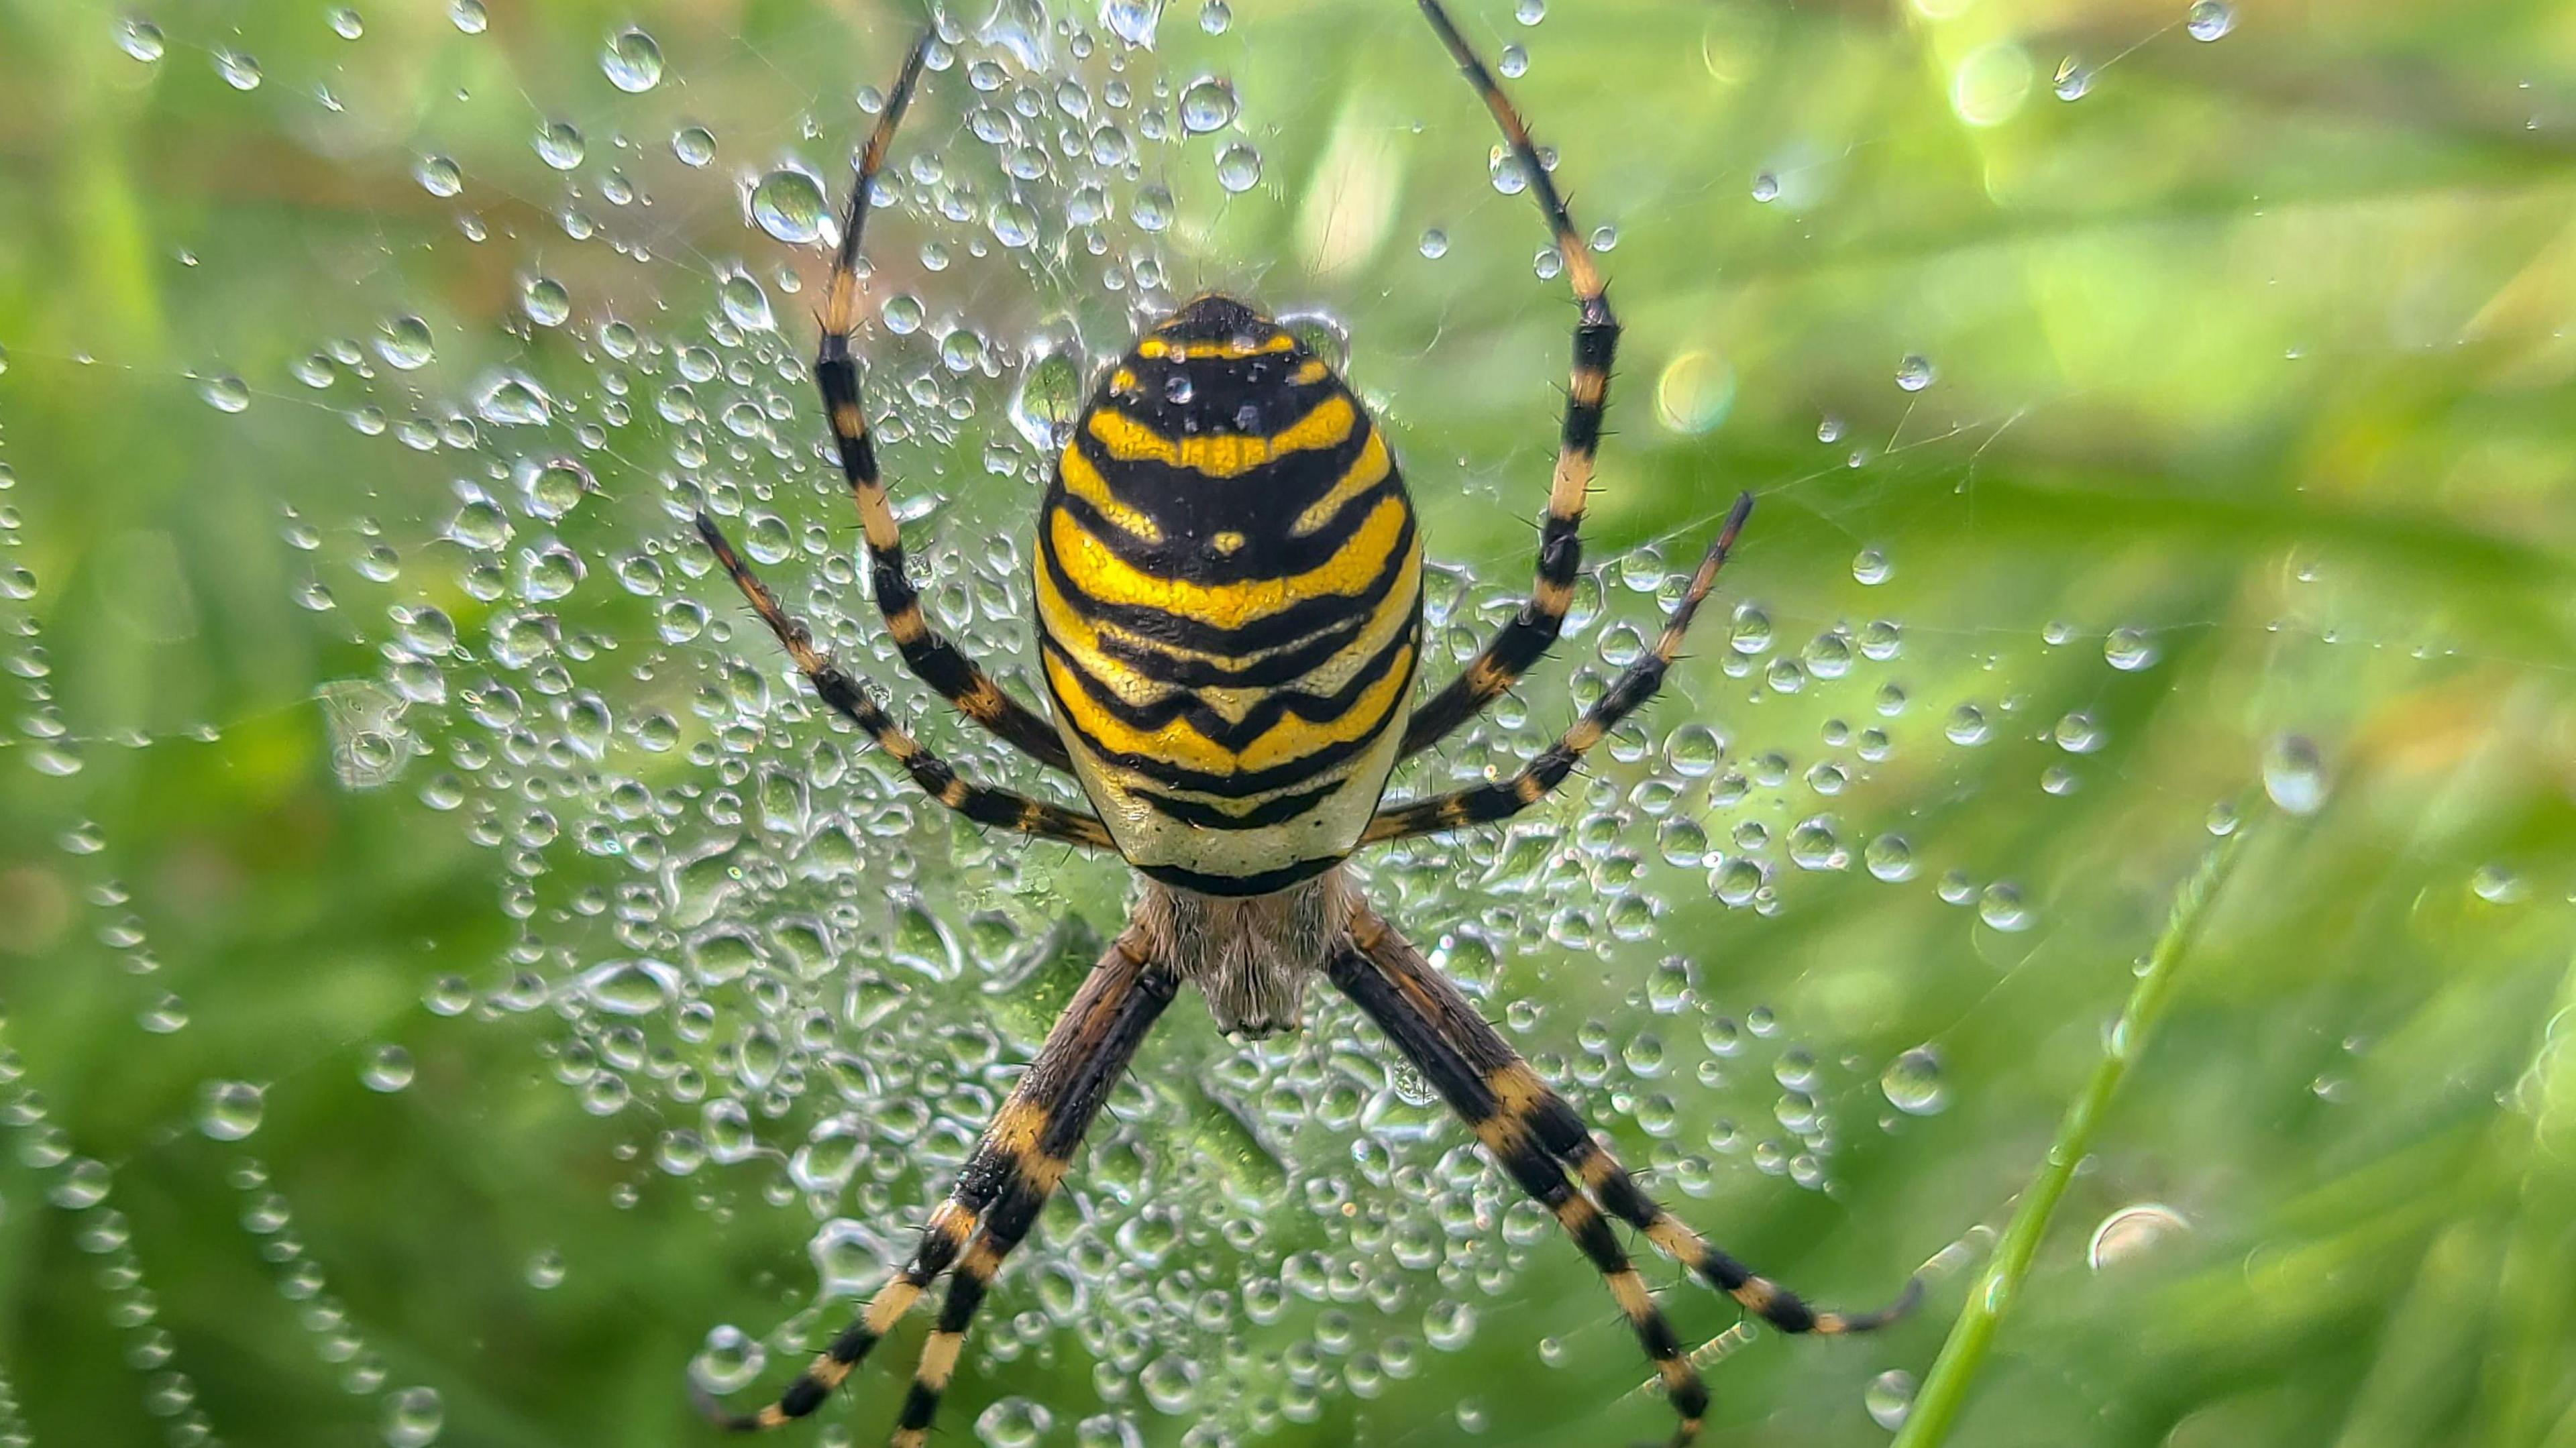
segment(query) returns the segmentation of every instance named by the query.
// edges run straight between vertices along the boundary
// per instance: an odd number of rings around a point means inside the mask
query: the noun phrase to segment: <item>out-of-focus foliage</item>
[[[1507,769],[1604,683],[1739,487],[1762,502],[1674,688],[1556,805],[1516,829],[1377,856],[1370,885],[1695,1224],[1801,1291],[1858,1306],[1946,1247],[1981,1253],[2107,1049],[2135,1052],[1995,1333],[1953,1440],[1998,1445],[2576,1445],[2576,811],[2576,11],[2561,4],[2162,0],[1476,0],[1461,15],[1535,119],[1628,322],[1578,627],[1518,700],[1399,790]],[[0,0],[0,1444],[521,1445],[701,1442],[681,1375],[770,1391],[887,1268],[1121,902],[1118,870],[956,828],[810,706],[684,535],[690,506],[722,511],[825,639],[978,773],[1031,777],[900,677],[861,592],[807,382],[820,215],[916,17],[810,1]],[[1399,444],[1432,541],[1436,655],[1468,647],[1523,587],[1572,317],[1544,233],[1481,114],[1405,3],[979,4],[951,15],[871,244],[870,392],[937,614],[1024,685],[1024,534],[1069,358],[1116,353],[1137,309],[1217,286],[1319,317]],[[1184,1003],[1003,1284],[943,1417],[953,1442],[1597,1445],[1666,1431],[1632,1344],[1589,1272],[1338,1006],[1291,1040],[1238,1051]],[[1713,1354],[1711,1443],[1885,1444],[1975,1274],[1952,1272],[1913,1321],[1865,1342],[1755,1341]],[[2105,1036],[2180,887],[2219,834],[2260,815],[2148,1041]],[[893,1414],[913,1339],[893,1343],[804,1441],[875,1442]],[[1686,1282],[1664,1300],[1692,1341],[1719,1339],[1735,1314]]]

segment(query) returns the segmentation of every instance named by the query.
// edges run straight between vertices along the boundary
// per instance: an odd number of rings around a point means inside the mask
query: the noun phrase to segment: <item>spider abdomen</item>
[[[1084,785],[1125,859],[1156,880],[1214,895],[1266,894],[1314,876],[1351,852],[1380,797],[1403,736],[1418,650],[1421,552],[1412,509],[1386,441],[1343,382],[1281,327],[1237,302],[1213,296],[1194,301],[1145,336],[1101,384],[1060,457],[1040,520],[1035,583],[1042,664],[1058,727]]]

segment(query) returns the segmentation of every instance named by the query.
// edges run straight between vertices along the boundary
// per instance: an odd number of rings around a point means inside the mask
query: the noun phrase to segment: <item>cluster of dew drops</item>
[[[455,337],[405,311],[282,365],[361,435],[449,462],[453,494],[409,517],[281,518],[305,608],[349,620],[380,650],[381,670],[322,691],[336,773],[352,790],[403,786],[505,863],[500,906],[521,934],[485,975],[434,981],[426,1009],[457,1021],[551,1017],[547,1067],[584,1111],[633,1123],[616,1202],[676,1189],[720,1219],[754,1206],[810,1218],[809,1274],[789,1273],[755,1328],[716,1327],[691,1371],[718,1392],[764,1384],[880,1284],[1035,1045],[1095,941],[1115,878],[956,824],[812,701],[731,601],[681,521],[702,506],[721,516],[827,648],[921,719],[938,706],[906,679],[861,586],[786,305],[835,231],[829,168],[789,158],[734,173],[750,263],[715,263],[696,307],[648,313],[526,269],[500,339]],[[987,1367],[1078,1349],[1093,1366],[1100,1412],[1066,1415],[1083,1445],[1135,1442],[1139,1412],[1186,1418],[1201,1448],[1316,1419],[1335,1393],[1368,1398],[1468,1342],[1530,1254],[1564,1252],[1554,1222],[1486,1167],[1429,1090],[1345,1006],[1319,1001],[1297,1036],[1173,1047],[1194,1068],[1126,1081],[974,1351]],[[1765,1006],[1713,1001],[1686,957],[1655,959],[1658,923],[1684,891],[1772,913],[1795,873],[1853,870],[1899,885],[1921,873],[1912,842],[1847,828],[1836,803],[1901,746],[1903,629],[1891,620],[1829,625],[1798,645],[1750,600],[1721,623],[1723,676],[1747,700],[1852,696],[1858,722],[1828,717],[1808,746],[1745,745],[1676,705],[1616,729],[1566,801],[1471,851],[1419,842],[1368,859],[1366,884],[1598,1126],[1646,1144],[1633,1161],[1682,1203],[1715,1197],[1743,1168],[1823,1192],[1849,1118],[1939,1112],[1947,1093],[1931,1049],[1875,1064],[1811,1048]],[[931,64],[966,81],[964,131],[990,158],[901,149],[876,198],[923,236],[904,271],[1036,286],[1065,266],[1085,288],[1140,303],[1163,295],[1177,176],[1242,193],[1263,174],[1229,81],[1141,76],[1158,10],[1109,0],[1095,28],[1005,0],[978,30],[943,34]],[[1071,321],[1022,339],[886,286],[859,340],[919,579],[942,629],[1007,675],[1025,678],[1026,544],[937,527],[950,491],[1040,482],[1101,342]],[[380,1398],[392,1448],[436,1441],[444,1413],[434,1388],[391,1386],[253,1155],[265,1087],[217,1080],[199,1098],[200,1132],[231,1147],[241,1218],[345,1386]],[[215,1441],[158,1328],[102,1164],[79,1156],[0,1052],[0,1106],[77,1212],[174,1444]],[[1650,544],[1585,576],[1558,656],[1582,705],[1639,656],[1689,574]],[[529,144],[565,187],[550,216],[563,238],[654,260],[641,152],[545,116]],[[1405,782],[1425,789],[1505,773],[1553,737],[1567,710],[1511,696]],[[1445,566],[1427,573],[1427,659],[1465,661],[1520,602],[1521,584]],[[493,244],[470,167],[432,149],[406,163],[467,245]],[[654,95],[667,65],[655,38],[629,27],[604,38],[599,74],[625,96]],[[988,739],[950,728],[935,737],[962,770],[1073,801]],[[2018,890],[1951,871],[1936,888],[1996,931],[2030,928]],[[666,143],[677,186],[733,163],[708,127],[674,119]],[[973,1425],[996,1448],[1045,1439],[1052,1411],[1014,1397]],[[440,352],[557,351],[579,365],[450,371]],[[1938,728],[1950,748],[1977,749],[2005,726],[1964,702]],[[387,1044],[360,1053],[368,1090],[410,1089],[409,1056]],[[91,897],[138,966],[150,952],[118,886]],[[577,594],[613,599],[633,634],[574,625],[557,606]],[[168,43],[149,19],[128,17],[114,38],[137,62],[161,64]],[[2047,731],[2071,762],[2101,746],[2101,728],[2078,712]],[[2122,629],[2103,644],[2114,669],[2152,666],[2154,638]],[[199,379],[210,407],[240,413],[258,396],[236,375]],[[212,62],[240,90],[262,83],[257,60],[225,49]],[[564,1280],[563,1254],[538,1249],[526,1271],[538,1290]],[[468,37],[489,26],[481,0],[452,0],[451,20]],[[183,1030],[187,1004],[162,996],[144,1027]],[[366,20],[340,5],[326,23],[358,43]],[[1853,576],[1874,586],[1893,566],[1868,549]],[[1930,363],[1906,358],[1899,386],[1930,386]],[[1207,0],[1202,29],[1228,30],[1223,0]],[[1527,185],[1497,152],[1497,190]]]

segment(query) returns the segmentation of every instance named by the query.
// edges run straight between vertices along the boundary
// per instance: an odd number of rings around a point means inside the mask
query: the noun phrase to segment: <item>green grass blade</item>
[[[2101,1061],[2067,1110],[2039,1172],[2025,1191],[1985,1271],[1981,1273],[1917,1397],[1892,1448],[1932,1448],[1943,1442],[1965,1403],[2003,1317],[2025,1277],[2050,1220],[2121,1081],[2171,997],[2184,958],[2251,828],[2247,825],[2214,845],[2176,896],[2168,922],[2109,1037]]]

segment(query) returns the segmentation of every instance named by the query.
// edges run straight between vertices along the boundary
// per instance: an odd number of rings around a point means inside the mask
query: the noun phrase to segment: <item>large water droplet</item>
[[[772,237],[792,245],[814,242],[822,235],[826,213],[823,186],[816,176],[799,166],[789,165],[770,171],[757,182],[748,198],[751,220]]]
[[[619,1015],[646,1015],[660,1010],[678,993],[681,978],[675,968],[659,960],[635,959],[607,961],[586,971],[579,980],[585,996],[600,1009]]]
[[[1069,351],[1051,348],[1033,351],[1012,398],[1010,417],[1016,430],[1038,448],[1050,452],[1062,447],[1070,438],[1081,407],[1081,368]]]
[[[537,155],[550,168],[560,171],[568,171],[580,165],[586,153],[586,142],[580,131],[569,122],[557,120],[542,125],[532,140]]]
[[[1915,1378],[1905,1371],[1892,1369],[1878,1374],[1864,1389],[1864,1409],[1880,1428],[1892,1431],[1899,1429],[1908,1415],[1917,1387]]]
[[[2313,742],[2297,734],[2278,735],[2267,749],[2261,770],[2266,794],[2282,811],[2295,816],[2311,816],[2323,808],[2328,792],[2325,768],[2319,752]]]
[[[1101,26],[1132,48],[1152,49],[1163,0],[1102,0],[1098,14]]]
[[[198,1097],[196,1119],[200,1131],[213,1140],[230,1142],[245,1139],[257,1131],[263,1117],[264,1103],[261,1088],[250,1083],[237,1081],[208,1081],[201,1085]]]
[[[387,1448],[426,1448],[437,1440],[445,1421],[442,1396],[434,1389],[423,1385],[398,1390],[387,1395],[384,1401],[382,1435]]]
[[[2149,1202],[2124,1207],[2106,1216],[2094,1231],[2087,1248],[2087,1261],[2093,1269],[2100,1270],[2143,1255],[2164,1241],[2188,1231],[2190,1224],[2182,1214],[2163,1204]]]
[[[1903,1052],[1886,1067],[1880,1078],[1881,1090],[1890,1103],[1901,1111],[1914,1115],[1932,1115],[1942,1111],[1949,1102],[1937,1053],[1928,1044]]]
[[[1262,161],[1260,153],[1248,144],[1237,143],[1226,146],[1217,157],[1216,172],[1220,185],[1230,193],[1240,193],[1251,189],[1260,180]]]
[[[515,374],[503,374],[485,385],[476,396],[475,411],[485,421],[504,426],[546,424],[551,418],[551,400],[543,389],[531,379]]]
[[[1186,132],[1196,134],[1212,132],[1232,123],[1238,111],[1237,97],[1230,81],[1208,75],[1197,80],[1184,89],[1179,100],[1178,113]]]
[[[427,364],[434,356],[432,333],[427,323],[418,316],[403,316],[380,325],[376,349],[387,364],[399,370],[415,370]]]
[[[653,38],[642,30],[630,27],[612,36],[602,51],[600,62],[602,71],[612,85],[629,94],[652,90],[662,78],[664,62],[661,50]]]

